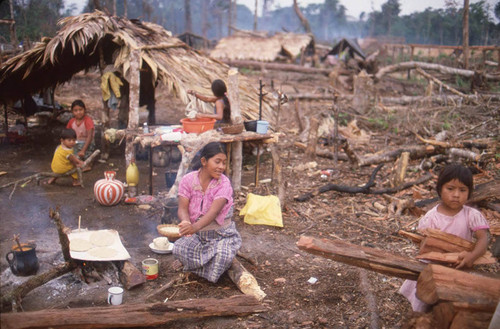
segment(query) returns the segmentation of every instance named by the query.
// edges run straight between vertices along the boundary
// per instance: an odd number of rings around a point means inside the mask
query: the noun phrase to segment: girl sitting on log
[[[419,221],[418,229],[434,228],[458,236],[471,242],[474,234],[477,240],[474,248],[471,252],[464,251],[460,253],[459,259],[455,265],[457,269],[467,267],[472,267],[475,260],[484,254],[487,250],[489,225],[483,215],[477,210],[465,205],[467,201],[471,196],[473,191],[473,175],[469,169],[459,164],[452,164],[445,167],[439,175],[436,187],[437,192],[441,202],[426,213]],[[406,280],[398,291],[407,298],[410,302],[414,311],[425,312],[429,310],[429,305],[418,299],[416,295],[416,281]]]
[[[183,266],[183,270],[195,273],[211,282],[217,282],[220,276],[230,267],[233,260],[242,243],[241,238],[232,220],[233,208],[233,191],[230,181],[223,173],[226,166],[226,153],[222,143],[213,142],[206,145],[201,151],[201,158],[198,168],[184,176],[180,181],[178,196],[179,201],[178,210],[178,216],[181,221],[179,225],[181,238],[174,243],[173,254],[182,265],[177,262],[177,268]]]
[[[192,90],[189,90],[188,93],[205,102],[211,102],[215,104],[214,114],[198,113],[196,115],[197,118],[213,118],[217,120],[216,124],[216,128],[222,124],[231,124],[231,107],[228,99],[226,94],[227,90],[226,84],[222,80],[218,79],[212,82],[211,88],[214,96],[207,96],[201,95]]]

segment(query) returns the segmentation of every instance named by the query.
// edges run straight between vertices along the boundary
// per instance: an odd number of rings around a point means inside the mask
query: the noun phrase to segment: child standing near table
[[[84,160],[90,156],[95,149],[94,141],[93,140],[95,128],[93,121],[86,113],[86,106],[82,100],[76,99],[71,105],[71,110],[74,117],[67,124],[66,128],[73,129],[76,133],[76,143],[74,149],[77,156],[82,160]],[[84,171],[92,170],[90,166],[89,166],[85,168],[82,170]]]
[[[217,282],[219,278],[231,265],[234,258],[242,243],[240,235],[236,229],[235,224],[232,220],[233,208],[233,191],[230,181],[223,173],[226,166],[226,152],[221,143],[213,142],[206,145],[201,152],[201,168],[185,175],[180,181],[178,196],[179,201],[178,210],[178,216],[181,221],[179,225],[181,238],[174,243],[173,254],[180,263],[176,267],[183,266],[184,271],[192,272],[212,282]]]
[[[452,164],[445,167],[439,175],[436,187],[437,193],[441,200],[439,204],[427,212],[419,222],[418,229],[421,230],[428,228],[437,229],[447,233],[453,234],[471,242],[474,234],[477,240],[473,250],[469,252],[465,251],[460,253],[458,262],[455,264],[457,269],[473,266],[474,261],[486,252],[488,243],[488,231],[489,227],[488,223],[482,214],[477,210],[465,205],[467,201],[471,196],[473,191],[473,175],[469,169],[459,164]],[[429,305],[418,299],[416,295],[416,281],[406,280],[403,284],[399,291],[403,295],[409,300],[414,311],[423,312],[429,310]]]
[[[79,167],[83,165],[83,162],[73,153],[74,149],[73,148],[76,142],[76,132],[72,129],[64,129],[61,133],[60,140],[61,144],[57,147],[52,160],[51,167],[52,171],[57,174],[63,174],[67,172],[76,167]],[[78,176],[76,172],[71,175],[73,179],[73,186],[79,186]],[[51,177],[47,182],[47,184],[54,184],[58,177]]]

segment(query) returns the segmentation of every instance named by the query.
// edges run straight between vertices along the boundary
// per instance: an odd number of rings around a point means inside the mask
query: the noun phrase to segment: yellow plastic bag
[[[281,208],[279,198],[272,195],[266,196],[262,196],[249,193],[247,197],[247,201],[245,206],[240,212],[240,216],[244,216],[244,223],[252,225],[265,225],[283,227]]]

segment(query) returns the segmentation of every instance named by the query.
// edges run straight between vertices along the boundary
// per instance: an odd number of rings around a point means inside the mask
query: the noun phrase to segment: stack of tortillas
[[[70,240],[70,250],[77,252],[86,252],[93,257],[100,258],[104,259],[111,258],[118,254],[118,251],[110,247],[114,244],[116,237],[112,233],[105,231],[96,231],[91,233],[88,240],[81,238],[74,238]]]

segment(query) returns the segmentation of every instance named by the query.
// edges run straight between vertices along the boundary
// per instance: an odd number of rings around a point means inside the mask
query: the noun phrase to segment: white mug
[[[108,295],[107,300],[108,304],[114,305],[118,305],[122,304],[123,296],[123,292],[124,292],[123,288],[119,287],[112,287],[108,289]]]

